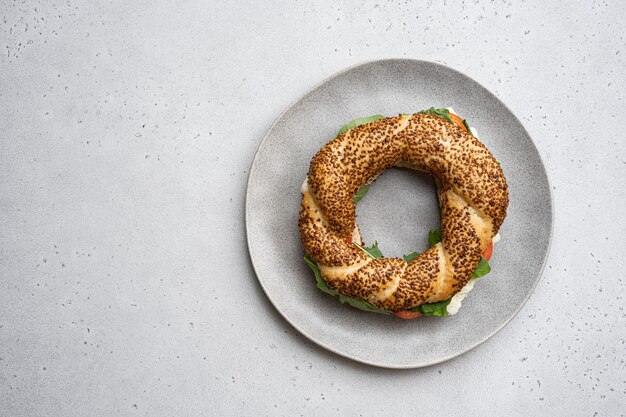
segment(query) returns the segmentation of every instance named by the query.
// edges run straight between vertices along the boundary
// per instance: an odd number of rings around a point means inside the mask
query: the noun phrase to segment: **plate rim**
[[[244,205],[244,215],[246,239],[248,250],[248,255],[258,282],[273,307],[292,327],[309,340],[317,345],[342,357],[371,366],[388,369],[416,369],[436,365],[448,361],[464,354],[476,348],[494,336],[510,323],[519,313],[534,293],[538,284],[542,277],[550,254],[553,241],[555,213],[554,206],[554,198],[551,181],[543,159],[532,137],[523,124],[511,109],[492,91],[471,77],[447,65],[427,60],[412,58],[382,58],[363,61],[344,68],[323,79],[294,100],[276,117],[264,135],[255,152],[248,173]],[[546,251],[536,278],[527,294],[511,315],[502,323],[480,340],[461,351],[444,357],[434,361],[403,365],[396,365],[376,362],[348,354],[328,345],[313,337],[287,317],[277,306],[260,278],[255,261],[252,255],[249,226],[249,206],[251,178],[259,157],[259,153],[277,124],[296,104],[328,82],[340,76],[357,68],[375,63],[396,62],[409,62],[413,64],[424,64],[436,66],[471,80],[487,91],[514,117],[530,140],[530,142],[537,154],[547,182],[550,199],[550,227]]]

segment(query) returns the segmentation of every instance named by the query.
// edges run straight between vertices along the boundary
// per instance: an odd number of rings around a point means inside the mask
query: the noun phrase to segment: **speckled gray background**
[[[625,2],[533,2],[442,4],[301,2],[281,5],[205,2],[28,2],[3,2],[0,9],[0,415],[329,415],[412,414],[555,415],[616,416],[624,413],[626,392],[624,285],[626,223],[621,215],[626,202],[625,78]],[[317,347],[293,330],[272,307],[257,282],[247,256],[243,220],[245,187],[249,165],[262,136],[279,113],[318,81],[353,63],[389,56],[429,59],[461,70],[498,95],[522,121],[539,148],[552,182],[556,213],[553,246],[543,278],[519,316],[489,342],[450,362],[419,370],[393,371],[358,364]]]

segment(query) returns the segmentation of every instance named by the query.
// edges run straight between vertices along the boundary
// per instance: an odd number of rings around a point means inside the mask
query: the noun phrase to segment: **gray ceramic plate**
[[[276,120],[261,143],[251,167],[246,199],[246,226],[250,254],[258,279],[270,300],[287,321],[311,340],[332,351],[360,362],[391,368],[409,368],[426,366],[453,358],[479,345],[504,327],[519,311],[537,284],[546,260],[552,231],[552,199],[547,175],[535,145],[519,121],[503,103],[485,88],[465,75],[441,65],[417,60],[391,59],[370,62],[349,68],[324,81],[293,104]],[[510,204],[507,218],[500,232],[503,240],[495,246],[491,273],[478,281],[457,315],[446,318],[428,317],[407,321],[395,317],[363,312],[338,302],[316,288],[313,274],[305,264],[297,227],[301,185],[306,175],[311,158],[319,148],[335,136],[340,126],[355,118],[374,114],[391,115],[415,112],[432,106],[451,107],[477,128],[481,139],[501,163],[510,187]],[[367,245],[377,240],[385,256],[396,256],[427,249],[427,231],[439,225],[439,210],[436,199],[434,181],[427,175],[400,169],[391,169],[384,173],[372,186],[357,208],[358,222]]]

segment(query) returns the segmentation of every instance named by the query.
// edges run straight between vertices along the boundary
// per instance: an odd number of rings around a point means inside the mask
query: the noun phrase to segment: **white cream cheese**
[[[308,176],[306,176],[304,181],[301,187],[301,193],[304,194],[308,192],[309,191],[308,182]]]
[[[447,314],[452,315],[456,314],[462,306],[462,302],[472,290],[477,279],[478,278],[473,278],[475,279],[470,279],[468,283],[456,294],[451,298],[450,302],[447,307]]]

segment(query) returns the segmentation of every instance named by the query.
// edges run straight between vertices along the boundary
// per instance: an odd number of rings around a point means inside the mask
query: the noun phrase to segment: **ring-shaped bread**
[[[500,165],[487,148],[472,135],[442,118],[428,114],[414,114],[387,118],[360,126],[341,134],[321,148],[312,160],[307,179],[303,185],[299,225],[300,237],[305,250],[318,265],[322,276],[329,286],[342,294],[364,300],[389,311],[409,310],[420,305],[449,299],[466,285],[481,258],[482,253],[497,233],[505,217],[508,204],[508,187]],[[355,218],[355,203],[352,198],[361,186],[372,181],[393,165],[427,172],[435,177],[441,211],[441,241],[410,262],[397,258],[373,259],[352,243],[363,244]]]

